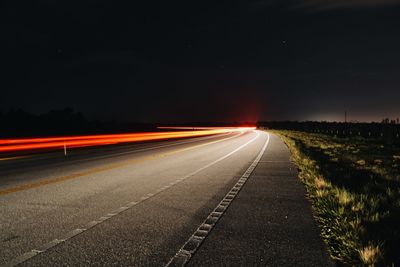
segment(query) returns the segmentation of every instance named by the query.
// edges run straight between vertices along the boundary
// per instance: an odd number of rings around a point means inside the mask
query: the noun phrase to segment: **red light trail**
[[[182,138],[189,137],[195,137],[233,132],[254,129],[249,127],[227,128],[184,127],[163,127],[163,129],[180,129],[184,130],[189,129],[193,131],[180,131],[158,132],[135,133],[117,134],[94,135],[78,136],[53,137],[41,138],[11,139],[0,139],[0,152],[12,152],[43,149],[60,149],[65,147],[72,148],[94,146],[101,146],[115,144],[135,142]]]

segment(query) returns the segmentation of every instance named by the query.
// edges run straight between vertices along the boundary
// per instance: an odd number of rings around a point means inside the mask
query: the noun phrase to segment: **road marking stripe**
[[[217,137],[222,137],[228,135],[232,134],[231,133],[227,133],[225,134],[221,134],[195,139],[197,140],[181,141],[176,141],[172,143],[168,144],[139,149],[131,151],[119,152],[109,154],[90,158],[71,161],[68,163],[80,163],[82,162],[95,160],[107,158],[112,158],[112,157],[125,155],[134,154],[138,152],[142,152],[162,148],[181,145],[192,143],[199,142]],[[141,145],[135,144],[137,145],[128,146],[124,147],[124,149],[129,148],[134,148],[139,146]],[[239,135],[235,135],[235,137],[240,136],[240,133]],[[86,153],[82,155],[86,155],[90,153]],[[104,151],[107,152],[111,152],[109,151]],[[113,149],[114,151],[117,149]]]
[[[205,239],[209,234],[218,221],[224,214],[231,203],[240,191],[244,185],[250,175],[254,170],[259,162],[267,147],[269,143],[270,137],[268,133],[267,134],[268,137],[259,154],[250,166],[238,181],[217,206],[209,215],[186,242],[179,250],[175,255],[165,266],[185,266],[189,261]]]
[[[238,137],[244,133],[239,133],[241,134],[226,138],[210,142],[207,143],[176,150],[162,154],[158,155],[151,155],[138,159],[133,159],[114,164],[111,164],[104,167],[95,168],[84,172],[72,174],[60,177],[49,179],[44,180],[32,183],[18,185],[14,187],[0,190],[0,196],[39,187],[46,185],[57,183],[73,179],[79,178],[85,176],[118,168],[127,166],[131,164],[137,163],[152,159],[165,157],[197,148],[229,140]]]
[[[86,224],[83,228],[79,228],[71,231],[67,233],[61,238],[53,240],[43,245],[37,249],[34,249],[15,258],[2,266],[15,266],[24,262],[36,256],[41,253],[45,252],[49,249],[58,245],[74,237],[115,216],[121,213],[127,209],[122,210],[120,208],[108,214]],[[229,157],[245,147],[254,141],[260,136],[259,132],[256,132],[256,136],[248,141],[229,153],[206,165],[180,178],[183,179],[175,184],[179,183],[214,165],[223,160]],[[153,197],[170,188],[171,186],[167,185],[160,188],[153,193],[151,197],[147,196],[150,194],[141,197],[138,201],[134,201],[130,202],[123,207],[127,206],[128,209],[135,206],[152,197]]]
[[[139,152],[147,151],[162,148],[187,144],[192,143],[199,142],[217,137],[222,137],[233,134],[231,133],[227,133],[209,136],[203,137],[198,137],[194,139],[187,140],[173,141],[175,142],[169,141],[161,141],[156,143],[162,143],[169,142],[168,144],[148,147],[130,151],[116,152],[116,150],[121,149],[133,149],[142,145],[143,144],[125,145],[123,147],[115,148],[117,147],[107,149],[104,153],[110,153],[105,155],[95,156],[90,158],[71,160],[67,163],[80,163],[90,161],[118,156],[133,154]],[[22,158],[29,159],[25,161],[32,161],[44,159],[48,159],[45,154],[33,154],[31,155],[20,156],[12,157],[0,158],[0,161],[5,160],[3,161]],[[90,155],[90,151],[85,153],[75,154],[76,155]]]
[[[26,155],[24,156],[18,156],[8,157],[0,158],[0,161],[14,160],[17,159],[28,158],[32,156]]]

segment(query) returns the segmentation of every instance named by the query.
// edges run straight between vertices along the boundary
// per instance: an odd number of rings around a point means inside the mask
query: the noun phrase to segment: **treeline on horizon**
[[[158,131],[157,126],[165,126],[202,127],[200,126],[209,127],[254,126],[254,123],[243,123],[235,122],[231,123],[203,122],[182,123],[176,124],[142,123],[111,121],[89,120],[80,112],[76,112],[71,108],[67,108],[56,110],[52,110],[46,113],[38,115],[19,109],[11,109],[6,112],[0,111],[0,138],[52,136],[96,134],[133,132]]]
[[[80,112],[75,112],[71,107],[58,110],[52,110],[46,113],[38,115],[27,112],[21,109],[11,109],[6,112],[0,112],[0,137],[4,138],[15,137],[46,136],[68,135],[114,133],[129,132],[155,131],[157,129],[155,124],[137,123],[126,123],[115,121],[107,121],[89,120]]]
[[[175,124],[139,123],[131,123],[115,121],[109,121],[89,120],[81,112],[77,112],[70,108],[66,108],[58,110],[52,110],[46,113],[38,115],[27,112],[21,109],[11,109],[6,112],[0,111],[0,138],[18,137],[45,136],[92,134],[134,132],[153,131],[157,131],[157,126],[185,126],[189,127],[196,126],[207,126],[211,127],[216,126],[222,127],[235,126],[256,126],[262,128],[282,130],[290,130],[319,133],[332,134],[345,137],[358,135],[363,137],[382,138],[393,140],[399,140],[400,128],[400,124],[392,123],[359,123],[327,122],[307,121],[303,122],[295,121],[260,121],[255,124],[254,122],[234,122],[230,123],[212,122],[196,122]]]
[[[366,138],[377,138],[392,142],[400,142],[400,124],[394,123],[387,123],[385,120],[381,123],[374,122],[370,123],[360,122],[353,123],[353,122],[348,123],[344,122],[328,122],[306,121],[302,122],[294,121],[267,121],[263,122],[258,122],[257,125],[260,128],[282,130],[289,130],[316,133],[320,133],[334,135],[340,137],[353,137],[358,136]]]

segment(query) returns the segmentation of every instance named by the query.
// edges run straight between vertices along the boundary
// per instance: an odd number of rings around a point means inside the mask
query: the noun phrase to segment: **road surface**
[[[92,265],[111,266],[173,266],[185,264],[196,266],[272,265],[311,266],[321,266],[330,264],[324,247],[319,237],[303,187],[296,178],[297,174],[289,160],[289,152],[280,139],[265,132],[253,130],[181,140],[108,147],[80,149],[71,152],[65,158],[62,151],[27,157],[0,161],[0,265],[43,266],[73,266]]]

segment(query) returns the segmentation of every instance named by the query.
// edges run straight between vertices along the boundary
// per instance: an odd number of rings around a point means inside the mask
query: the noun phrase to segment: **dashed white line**
[[[150,193],[146,195],[141,197],[139,201],[133,201],[118,209],[109,213],[108,214],[88,223],[84,227],[73,230],[64,235],[62,238],[56,239],[49,242],[36,249],[32,249],[32,250],[17,257],[12,260],[3,266],[15,266],[24,262],[46,251],[51,248],[56,246],[78,235],[111,218],[128,209],[133,207],[146,200],[168,189],[172,186],[177,184],[214,165],[219,162],[229,157],[245,147],[254,141],[260,136],[259,132],[256,132],[256,136],[229,153],[187,175],[182,177],[176,181],[162,187],[155,191],[155,193]]]

